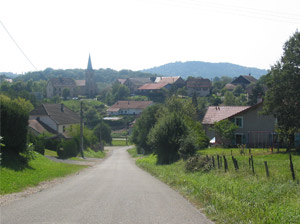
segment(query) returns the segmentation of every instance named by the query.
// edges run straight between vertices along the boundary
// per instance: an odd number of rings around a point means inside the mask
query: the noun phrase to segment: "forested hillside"
[[[233,64],[229,63],[213,63],[197,61],[189,61],[187,62],[179,62],[169,63],[161,66],[148,69],[142,70],[142,72],[151,73],[166,76],[180,76],[186,78],[189,76],[197,77],[200,76],[204,78],[208,78],[210,79],[216,77],[226,76],[231,77],[236,77],[242,75],[248,75],[250,72],[254,77],[258,78],[263,75],[267,74],[267,70],[255,68],[251,68]]]
[[[15,78],[15,81],[25,81],[34,80],[32,81],[49,80],[50,78],[59,77],[69,77],[71,78],[80,80],[81,79],[85,79],[85,69],[69,69],[63,70],[61,69],[57,70],[50,68],[48,68],[43,71],[29,72],[24,75],[20,75]],[[148,77],[155,76],[152,74],[138,71],[124,70],[118,71],[110,69],[97,69],[99,70],[94,70],[95,72],[95,81],[98,82],[107,83],[111,83],[115,81],[115,80],[119,78],[140,77]]]

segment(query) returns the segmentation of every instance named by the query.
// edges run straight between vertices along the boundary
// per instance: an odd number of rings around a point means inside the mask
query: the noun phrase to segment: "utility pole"
[[[81,100],[80,105],[80,151],[82,158],[86,158],[84,157],[83,148],[83,114],[82,107],[83,103]]]

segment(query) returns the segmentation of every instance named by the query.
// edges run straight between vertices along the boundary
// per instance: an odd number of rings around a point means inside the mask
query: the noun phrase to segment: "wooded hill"
[[[228,63],[213,63],[197,61],[190,61],[186,62],[179,62],[169,63],[164,65],[143,70],[141,71],[143,72],[156,74],[164,76],[180,76],[183,78],[187,78],[188,76],[208,78],[210,79],[216,77],[227,76],[232,78],[237,77],[241,75],[248,75],[249,73],[257,79],[261,76],[267,74],[267,70],[255,68],[246,67],[234,64]]]
[[[69,69],[63,70],[61,69],[57,70],[50,68],[48,68],[43,71],[29,72],[24,75],[19,75],[13,80],[18,81],[25,81],[34,80],[32,81],[48,80],[52,78],[59,77],[67,77],[79,80],[81,79],[81,80],[85,79],[85,69]],[[138,71],[124,70],[118,71],[111,69],[107,68],[109,69],[102,69],[94,70],[95,72],[95,81],[98,82],[107,83],[111,83],[115,81],[116,79],[120,78],[124,78],[124,79],[128,78],[141,77],[151,77],[155,76],[155,75]]]

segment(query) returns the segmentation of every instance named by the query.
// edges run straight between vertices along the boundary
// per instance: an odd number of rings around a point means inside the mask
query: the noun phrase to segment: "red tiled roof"
[[[245,110],[251,107],[249,106],[220,106],[218,107],[214,106],[210,106],[207,111],[203,119],[202,124],[214,124],[214,123],[228,118]]]
[[[150,101],[118,101],[118,102],[111,106],[108,110],[109,111],[118,111],[120,109],[144,109],[148,106],[149,106],[154,102]]]
[[[163,82],[161,83],[151,83],[145,84],[139,88],[137,89],[142,90],[156,90],[161,89],[168,85],[170,83]]]

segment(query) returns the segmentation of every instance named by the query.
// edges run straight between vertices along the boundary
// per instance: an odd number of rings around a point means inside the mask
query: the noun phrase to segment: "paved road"
[[[142,224],[146,223],[153,224],[159,223],[166,224],[194,224],[211,223],[210,221],[179,194],[144,171],[136,167],[126,150],[130,147],[121,147],[113,150],[110,157],[93,167],[89,168],[77,175],[67,178],[61,183],[35,194],[29,196],[23,199],[1,207],[1,224],[16,224],[20,223],[25,224],[75,223],[82,224],[96,223],[123,224]]]

